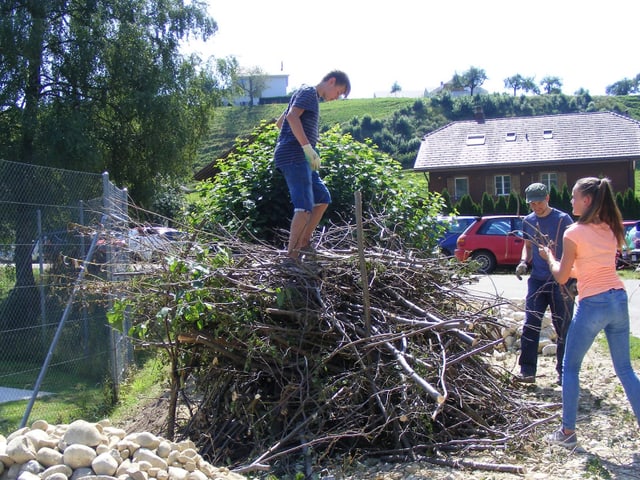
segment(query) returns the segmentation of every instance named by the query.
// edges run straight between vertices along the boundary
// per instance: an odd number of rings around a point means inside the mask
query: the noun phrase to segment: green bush
[[[336,127],[321,134],[317,148],[322,160],[321,174],[332,194],[332,201],[322,221],[336,224],[355,223],[354,197],[356,191],[361,191],[364,216],[382,218],[384,226],[390,230],[409,247],[431,250],[434,240],[434,219],[443,208],[445,202],[439,194],[430,192],[411,181],[401,181],[402,166],[369,142],[356,142],[350,134],[342,134]],[[286,184],[283,177],[274,167],[273,156],[278,130],[274,124],[262,123],[247,140],[239,140],[232,153],[217,163],[218,174],[212,179],[198,186],[198,200],[189,206],[189,217],[193,224],[215,232],[219,226],[246,239],[257,238],[271,242],[277,241],[279,230],[288,230],[292,211]]]

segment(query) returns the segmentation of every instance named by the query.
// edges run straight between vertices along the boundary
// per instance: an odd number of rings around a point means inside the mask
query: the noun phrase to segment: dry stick
[[[467,468],[490,471],[520,474],[526,473],[525,467],[517,465],[501,464],[494,464],[457,459],[447,459],[431,457],[426,457],[419,460],[433,464],[463,469]]]
[[[413,303],[403,297],[396,292],[392,289],[386,289],[386,290],[399,301],[407,306],[416,313],[432,320],[439,323],[443,323],[444,321],[436,316],[422,309]],[[474,338],[465,332],[455,329],[449,330],[454,334],[461,340],[469,345],[474,345],[478,340]]]
[[[395,348],[392,344],[385,342],[386,348],[391,351],[398,362],[414,381],[426,391],[432,399],[433,398],[439,405],[445,402],[445,397],[439,392],[428,382],[417,374],[408,363],[401,352]]]

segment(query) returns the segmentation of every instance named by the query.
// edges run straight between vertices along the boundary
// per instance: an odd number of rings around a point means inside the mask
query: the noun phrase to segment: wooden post
[[[366,263],[364,253],[363,225],[362,214],[362,194],[360,190],[355,192],[355,200],[357,227],[357,239],[360,268],[362,282],[363,298],[363,305],[366,337],[370,337],[371,333],[371,327],[370,304],[368,285],[368,277]]]

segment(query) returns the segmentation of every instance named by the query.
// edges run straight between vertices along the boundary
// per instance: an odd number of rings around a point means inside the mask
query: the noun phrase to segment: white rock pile
[[[515,352],[520,349],[520,345],[525,316],[523,307],[515,304],[511,305],[500,305],[499,319],[502,325],[502,335],[505,347],[508,352]],[[548,310],[543,316],[538,347],[538,352],[545,356],[555,356],[557,348],[557,335],[553,326],[550,314]]]
[[[38,479],[57,480],[78,480],[84,478],[104,480],[245,480],[245,478],[224,468],[215,467],[208,463],[197,452],[192,441],[172,442],[147,432],[127,434],[124,430],[112,426],[108,420],[92,423],[80,419],[68,425],[51,425],[39,419],[29,427],[22,428],[5,437],[0,434],[0,480],[34,480]]]

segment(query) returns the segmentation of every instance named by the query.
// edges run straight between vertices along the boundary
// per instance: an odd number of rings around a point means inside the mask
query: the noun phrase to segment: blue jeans
[[[562,397],[563,407],[562,424],[565,429],[575,430],[579,393],[579,373],[583,359],[598,333],[604,329],[615,371],[622,384],[637,419],[640,419],[640,380],[633,370],[630,359],[628,298],[625,289],[612,289],[605,292],[579,300],[575,315],[571,322],[566,341],[563,376],[563,390]]]
[[[567,293],[566,288],[560,285],[552,279],[545,280],[529,277],[525,309],[525,322],[521,339],[521,354],[519,360],[521,374],[525,376],[536,376],[538,351],[542,319],[547,308],[551,309],[552,322],[557,335],[556,366],[557,373],[561,376],[566,334],[573,313],[574,301]]]

